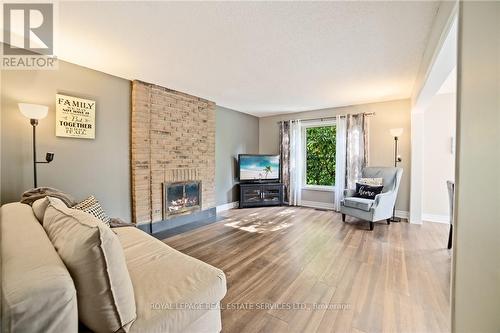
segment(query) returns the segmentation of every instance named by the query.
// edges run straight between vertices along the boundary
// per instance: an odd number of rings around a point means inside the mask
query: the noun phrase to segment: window
[[[333,122],[328,124],[306,126],[304,130],[305,170],[304,174],[305,178],[305,187],[316,188],[320,189],[326,187],[332,188],[334,186],[335,178],[336,148],[336,127]]]

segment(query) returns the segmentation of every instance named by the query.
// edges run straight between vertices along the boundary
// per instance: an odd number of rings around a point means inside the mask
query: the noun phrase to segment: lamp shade
[[[394,129],[390,129],[390,133],[392,137],[400,137],[403,133],[403,128],[392,128]]]
[[[48,106],[40,105],[36,104],[20,103],[18,104],[20,112],[26,117],[30,119],[41,119],[46,117],[48,113]]]

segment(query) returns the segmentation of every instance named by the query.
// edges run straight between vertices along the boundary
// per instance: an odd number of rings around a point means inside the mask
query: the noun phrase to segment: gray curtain
[[[281,169],[281,181],[284,185],[285,189],[284,194],[284,201],[289,203],[290,192],[289,194],[290,188],[290,121],[282,121],[279,123],[280,147]]]
[[[355,184],[358,179],[361,178],[361,172],[368,162],[368,130],[367,117],[363,114],[356,114],[354,115],[347,115],[347,128],[346,151],[346,188],[351,189],[355,189]]]

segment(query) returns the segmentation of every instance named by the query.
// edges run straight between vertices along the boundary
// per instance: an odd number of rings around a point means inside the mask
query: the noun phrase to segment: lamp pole
[[[400,162],[401,162],[401,158],[398,157],[398,136],[394,136],[394,147],[395,145],[394,152],[394,167],[397,167],[397,163]],[[392,218],[389,220],[392,222],[400,222],[401,220],[401,219],[395,216],[395,206],[394,204]]]
[[[397,155],[398,153],[398,138],[396,135],[394,138],[395,143],[394,156],[394,167],[397,167],[398,159]]]
[[[30,119],[30,123],[32,126],[32,130],[33,136],[32,140],[33,146],[33,161],[34,179],[34,188],[37,188],[37,171],[36,152],[36,127],[38,124],[38,120],[36,119]]]

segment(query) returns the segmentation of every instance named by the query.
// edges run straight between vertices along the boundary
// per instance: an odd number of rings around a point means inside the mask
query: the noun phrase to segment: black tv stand
[[[240,192],[239,208],[271,206],[283,205],[284,189],[283,184],[279,183],[268,183],[260,182],[258,183],[243,183],[239,184]]]

